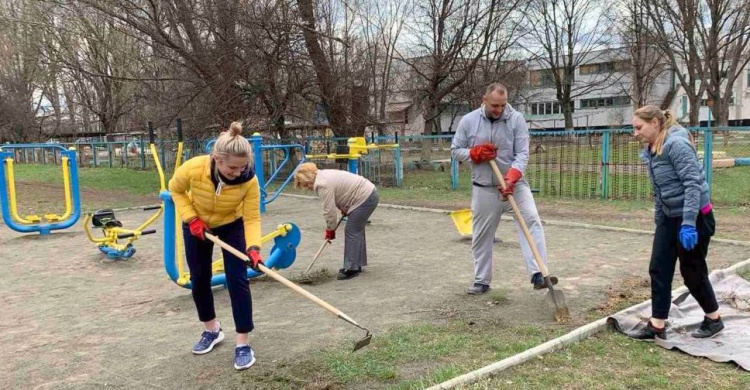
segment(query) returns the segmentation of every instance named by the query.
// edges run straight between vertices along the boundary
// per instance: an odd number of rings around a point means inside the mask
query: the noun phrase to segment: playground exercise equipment
[[[47,235],[53,230],[65,229],[75,224],[80,216],[80,195],[78,173],[76,159],[76,152],[74,148],[67,150],[63,146],[52,144],[17,144],[0,146],[0,158],[4,166],[0,170],[0,203],[2,203],[2,210],[3,220],[7,226],[14,230],[22,233],[37,232],[43,235]],[[44,152],[51,149],[53,153],[60,153],[63,180],[65,209],[64,214],[60,215],[52,213],[46,213],[41,215],[33,215],[21,216],[18,210],[13,163],[16,149],[40,149]]]
[[[163,205],[144,207],[143,211],[156,210],[158,211],[135,229],[125,229],[120,221],[116,219],[113,209],[104,209],[98,210],[93,214],[85,214],[84,229],[89,240],[97,245],[98,249],[110,259],[127,259],[133,256],[136,251],[132,243],[142,236],[155,233],[154,229],[144,230],[162,215]],[[160,182],[160,192],[166,190],[164,173],[156,150],[153,124],[148,121],[149,147],[156,166]],[[179,143],[177,159],[179,160],[182,153],[182,133],[181,120],[177,118],[177,130]],[[90,221],[93,228],[102,228],[103,237],[99,238],[94,237],[89,226]],[[124,238],[125,242],[121,242]]]
[[[169,191],[164,190],[160,192],[164,213],[164,264],[168,277],[178,285],[187,289],[191,289],[190,274],[184,256],[184,244],[182,232],[182,222],[177,214],[175,205]],[[296,258],[296,249],[301,240],[301,233],[298,227],[292,223],[286,223],[278,226],[276,230],[262,237],[261,241],[264,245],[273,239],[274,244],[268,255],[264,260],[265,266],[269,268],[284,269],[292,265]],[[285,154],[285,160],[275,171],[268,182],[272,181],[282,168],[289,160],[289,151],[294,148],[301,148],[301,145],[261,145],[261,136],[256,133],[249,140],[253,146],[256,168],[256,174],[259,184],[264,183],[263,176],[262,150],[283,150]],[[226,278],[224,271],[223,257],[212,262],[212,286],[226,285]],[[290,175],[271,200],[265,201],[265,188],[261,186],[260,210],[264,213],[266,203],[273,201],[289,181],[292,175]],[[178,143],[178,154],[175,166],[175,170],[180,166],[183,144],[180,132]],[[247,273],[248,277],[253,278],[263,274],[248,268]],[[211,140],[205,147],[209,153],[215,140]]]
[[[305,155],[305,159],[333,159],[341,163],[347,163],[347,170],[352,173],[359,174],[359,162],[362,157],[369,154],[373,150],[377,150],[394,149],[394,161],[395,171],[394,186],[401,186],[403,179],[403,169],[401,159],[400,145],[398,143],[398,137],[396,134],[396,142],[392,144],[379,144],[372,142],[369,145],[364,137],[352,137],[347,140],[347,145],[338,145],[336,153],[320,154],[309,154]]]

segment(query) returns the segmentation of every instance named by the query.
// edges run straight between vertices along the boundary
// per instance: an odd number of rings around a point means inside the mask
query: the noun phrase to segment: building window
[[[587,99],[581,99],[581,109],[592,109],[608,107],[625,106],[630,105],[630,98],[627,96],[619,96],[615,97],[607,97]]]
[[[558,101],[553,102],[548,102],[530,103],[531,115],[547,115],[562,114],[562,108]],[[574,105],[571,100],[571,112],[575,111],[574,110]]]
[[[629,65],[629,61],[613,61],[609,62],[582,65],[578,68],[581,75],[589,75],[607,73],[611,73],[625,70]]]
[[[555,83],[554,74],[552,69],[543,69],[539,70],[533,70],[529,72],[530,82],[531,87],[543,88],[548,88],[555,87]],[[557,71],[561,80],[564,76],[564,68],[558,68]],[[571,84],[574,80],[574,77],[575,76],[571,75]]]

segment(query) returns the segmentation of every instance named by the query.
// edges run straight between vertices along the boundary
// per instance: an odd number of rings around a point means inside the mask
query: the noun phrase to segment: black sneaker
[[[708,317],[704,317],[699,329],[692,333],[692,337],[697,338],[710,338],[714,336],[723,330],[724,326],[723,322],[720,317],[716,320],[709,319]]]
[[[472,286],[467,289],[466,293],[470,295],[480,295],[486,293],[490,288],[489,286],[484,284],[478,283],[474,283]]]
[[[667,340],[666,330],[666,326],[663,328],[657,328],[652,325],[651,321],[648,321],[647,327],[634,334],[630,335],[630,337],[640,340],[651,341],[655,340],[657,337],[662,340]]]
[[[537,290],[548,288],[547,282],[542,276],[541,271],[533,275],[530,282],[534,285],[534,289]],[[549,279],[553,286],[558,283],[558,278],[555,276],[550,276]]]
[[[355,270],[349,270],[342,268],[338,271],[337,280],[345,280],[350,279],[357,276],[361,272],[361,268],[359,268]]]

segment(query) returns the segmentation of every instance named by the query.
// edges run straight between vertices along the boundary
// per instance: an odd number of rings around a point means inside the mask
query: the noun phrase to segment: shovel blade
[[[549,305],[555,309],[554,317],[557,322],[564,322],[570,318],[570,313],[566,303],[565,297],[563,292],[559,290],[549,289],[549,290],[546,296],[546,299]]]
[[[360,340],[355,343],[353,351],[356,351],[370,344],[372,337],[372,335],[368,333],[364,338]]]

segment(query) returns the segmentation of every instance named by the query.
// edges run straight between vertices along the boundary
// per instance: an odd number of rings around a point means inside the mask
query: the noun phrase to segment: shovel
[[[555,307],[554,319],[558,322],[564,322],[570,317],[570,313],[565,301],[565,297],[563,291],[559,290],[555,290],[553,285],[550,279],[548,270],[543,262],[533,239],[514,199],[513,195],[507,195],[508,200],[511,205],[514,212],[516,221],[518,222],[531,249],[537,264],[548,288],[547,301]],[[489,162],[499,182],[502,189],[506,189],[507,185],[495,161],[491,159]]]
[[[348,316],[331,305],[299,286],[298,286],[281,275],[262,264],[258,264],[258,270],[302,295],[335,315],[339,318],[362,330],[366,331],[366,335],[361,339],[355,343],[353,351],[356,351],[370,344],[372,336],[371,332],[366,328],[360,325]],[[239,250],[224,242],[216,236],[210,233],[204,232],[205,237],[229,252],[248,263],[251,261],[246,254]]]

